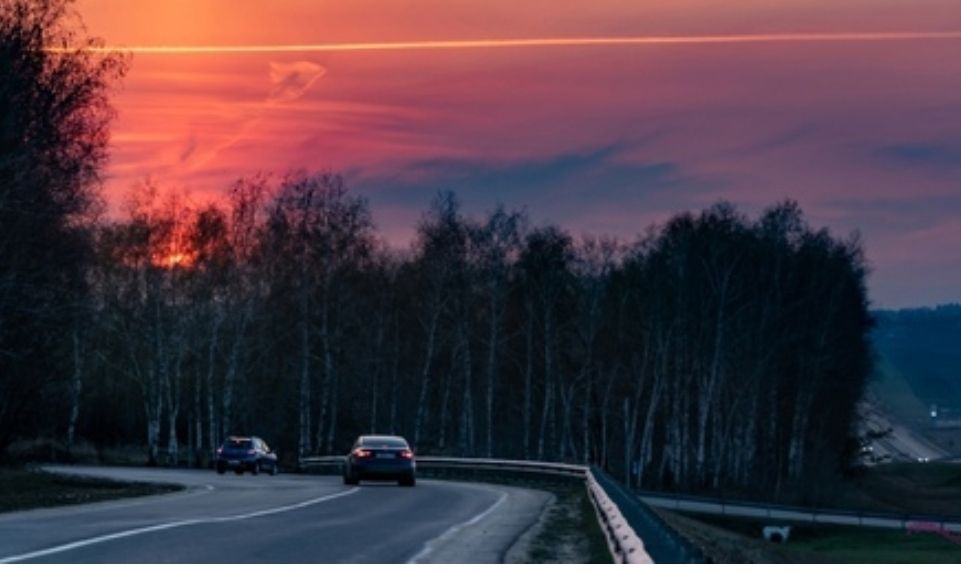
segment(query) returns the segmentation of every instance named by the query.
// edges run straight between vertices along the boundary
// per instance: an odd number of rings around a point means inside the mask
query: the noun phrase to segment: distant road
[[[909,515],[894,513],[884,513],[862,512],[837,509],[813,509],[809,508],[731,501],[706,497],[678,496],[653,492],[644,492],[637,496],[648,505],[676,511],[698,514],[709,514],[761,519],[771,524],[790,523],[814,523],[897,529],[909,529],[912,523],[934,524],[946,531],[954,533],[961,533],[961,519],[939,516]]]
[[[865,403],[862,407],[863,422],[865,429],[880,433],[890,430],[884,437],[874,439],[872,444],[874,456],[896,462],[915,462],[921,459],[932,461],[945,458],[950,454],[904,425],[894,421],[879,408]]]
[[[125,480],[178,483],[189,487],[185,492],[83,505],[0,514],[0,562],[97,563],[403,563],[408,561],[499,562],[516,539],[536,521],[549,496],[546,492],[499,486],[428,480],[420,480],[416,488],[403,488],[388,483],[346,487],[336,477],[297,475],[218,475],[212,471],[50,466],[49,470]]]

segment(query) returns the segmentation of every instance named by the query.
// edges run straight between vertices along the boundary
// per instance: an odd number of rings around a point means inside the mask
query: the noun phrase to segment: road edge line
[[[489,515],[509,497],[509,492],[502,492],[497,500],[490,506],[480,513],[465,521],[458,524],[453,525],[438,536],[426,542],[421,550],[404,563],[413,564],[417,563],[434,551],[435,545],[451,537],[462,529],[468,527],[477,523]]]
[[[297,503],[270,509],[232,516],[193,519],[153,525],[99,536],[26,553],[4,557],[0,558],[0,564],[16,563],[82,548],[119,539],[170,529],[194,525],[213,523],[222,523],[243,520],[291,511],[314,505],[356,493],[360,490],[356,487],[349,490],[327,495]]]

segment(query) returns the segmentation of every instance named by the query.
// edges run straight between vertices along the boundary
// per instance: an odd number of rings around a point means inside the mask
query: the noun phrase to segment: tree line
[[[419,453],[597,463],[633,486],[682,489],[761,487],[776,492],[836,473],[850,457],[858,402],[870,369],[868,301],[862,245],[809,226],[795,202],[777,203],[752,220],[724,202],[697,213],[681,213],[632,241],[575,236],[555,225],[533,225],[527,213],[500,206],[480,218],[466,215],[452,192],[439,193],[423,215],[410,248],[392,248],[377,232],[368,206],[336,173],[292,173],[282,178],[244,177],[229,187],[222,202],[198,207],[147,182],[130,197],[125,214],[115,221],[91,216],[105,139],[97,139],[81,162],[88,171],[57,174],[87,200],[86,207],[52,215],[24,206],[40,197],[59,205],[57,185],[11,167],[18,153],[43,166],[48,155],[23,149],[18,133],[3,123],[0,246],[0,452],[17,437],[44,435],[61,437],[69,447],[81,439],[103,446],[142,443],[152,464],[204,466],[225,434],[260,434],[289,461],[308,454],[341,454],[358,433],[396,433],[406,435]],[[124,63],[76,52],[78,69],[96,78],[93,100],[77,105],[88,121],[73,137],[103,132],[109,115],[102,90]],[[50,231],[34,222],[50,215]],[[0,22],[23,20],[0,12]],[[72,55],[43,55],[58,62]]]
[[[227,433],[257,433],[289,456],[342,453],[359,432],[401,433],[422,453],[598,463],[635,485],[686,488],[796,484],[820,472],[838,470],[850,446],[855,408],[869,370],[864,268],[859,245],[807,227],[795,203],[778,204],[751,221],[723,202],[696,214],[680,214],[636,242],[574,237],[556,226],[533,226],[525,213],[499,207],[481,219],[465,216],[452,193],[440,193],[420,221],[412,248],[397,251],[378,238],[366,201],[351,195],[339,175],[324,173],[241,179],[228,190],[228,204],[194,208],[149,186],[134,199],[126,219],[93,228],[93,262],[85,270],[86,296],[72,334],[76,357],[67,433],[107,443],[145,443],[152,463],[202,465]]]

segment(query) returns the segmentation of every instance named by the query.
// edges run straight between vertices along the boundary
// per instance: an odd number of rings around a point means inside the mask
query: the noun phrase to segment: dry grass
[[[57,474],[23,468],[0,468],[0,512],[18,511],[43,507],[61,506],[164,493],[181,490],[182,487],[174,485],[119,482],[110,480]]]

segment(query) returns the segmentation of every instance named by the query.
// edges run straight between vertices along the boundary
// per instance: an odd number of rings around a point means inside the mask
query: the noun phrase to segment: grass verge
[[[896,464],[883,464],[869,468],[848,482],[846,495],[841,498],[855,509],[873,511],[952,516],[961,517],[961,464],[949,463],[900,463]]]
[[[711,491],[702,495],[734,503],[740,501],[767,504],[775,504],[804,507],[814,510],[843,510],[870,513],[880,513],[916,516],[940,516],[961,520],[961,464],[946,462],[925,463],[887,463],[853,470],[843,478],[839,475],[827,477],[817,485],[820,491],[817,496],[804,494],[800,488],[785,491],[779,499],[766,490]]]
[[[754,520],[713,516],[690,516],[662,510],[657,511],[664,519],[698,546],[715,563],[909,563],[914,564],[961,563],[961,547],[934,534],[911,534],[898,530],[831,525],[792,525],[788,543],[778,544],[764,541],[760,533],[765,525],[785,525]]]
[[[182,490],[182,486],[166,484],[157,484],[115,481],[103,479],[51,473],[25,468],[2,468],[0,472],[0,513],[38,508],[78,504],[132,497],[151,495]]]
[[[595,511],[584,488],[569,487],[562,490],[556,489],[552,492],[556,496],[554,501],[546,510],[545,514],[528,546],[527,562],[556,564],[565,563],[612,563],[604,534],[598,525]]]
[[[863,528],[840,526],[823,526],[819,527],[804,526],[792,529],[792,540],[786,547],[789,551],[806,553],[810,556],[817,556],[819,562],[843,563],[916,563],[920,564],[961,563],[961,546],[934,534],[926,533],[908,534],[904,531],[873,528]]]

